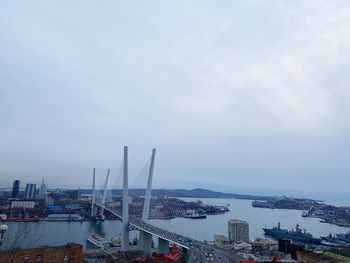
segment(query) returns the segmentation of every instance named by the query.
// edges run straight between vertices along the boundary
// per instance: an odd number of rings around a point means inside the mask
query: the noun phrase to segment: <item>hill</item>
[[[233,198],[237,199],[258,200],[270,200],[280,198],[273,196],[264,196],[246,195],[230,193],[226,193],[209,190],[207,189],[196,188],[191,190],[185,189],[152,189],[152,196],[161,196],[178,197],[201,198]],[[141,188],[136,188],[132,189],[129,189],[129,193],[136,194],[141,196],[145,195],[145,189]],[[80,189],[81,194],[92,194],[92,189]],[[113,194],[118,195],[122,194],[120,189],[113,189]]]

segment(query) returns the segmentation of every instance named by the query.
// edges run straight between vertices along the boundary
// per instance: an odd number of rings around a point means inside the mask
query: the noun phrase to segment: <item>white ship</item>
[[[103,248],[107,247],[109,246],[109,242],[103,237],[93,232],[90,232],[87,237],[87,240],[91,243],[98,247]]]

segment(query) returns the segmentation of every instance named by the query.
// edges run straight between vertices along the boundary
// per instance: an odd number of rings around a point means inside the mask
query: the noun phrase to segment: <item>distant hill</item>
[[[176,189],[172,190],[166,189],[152,189],[152,196],[164,196],[166,195],[170,197],[181,197],[202,198],[233,198],[237,199],[258,200],[270,200],[280,198],[275,196],[264,196],[246,195],[230,193],[225,193],[213,191],[206,189],[196,188],[191,190],[183,189]],[[145,195],[145,189],[139,188],[134,189],[129,189],[129,193],[136,194],[141,196]],[[81,194],[91,194],[93,190],[89,189],[80,189]],[[120,195],[122,191],[119,189],[113,189],[113,194]]]

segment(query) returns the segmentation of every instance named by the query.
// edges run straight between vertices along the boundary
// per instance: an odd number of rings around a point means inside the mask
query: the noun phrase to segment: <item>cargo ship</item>
[[[298,223],[295,230],[290,231],[286,229],[281,229],[280,224],[279,222],[277,227],[276,226],[271,229],[263,228],[264,231],[266,235],[274,236],[277,237],[286,238],[305,243],[318,244],[322,243],[320,238],[314,238],[311,234],[306,232],[306,230],[302,231],[299,227]]]
[[[226,212],[230,211],[228,207],[222,206],[210,206],[208,210],[208,212],[210,215],[214,215],[223,214]]]
[[[87,237],[87,240],[91,243],[98,247],[103,248],[107,247],[109,246],[109,242],[103,237],[93,232],[90,232]]]
[[[209,213],[212,215],[223,214],[227,211],[223,210],[216,210],[218,211],[213,211]]]
[[[9,218],[7,219],[1,219],[0,221],[3,222],[36,222],[40,220],[37,218]]]
[[[205,219],[207,216],[203,214],[193,213],[185,215],[184,214],[184,218],[197,219]]]

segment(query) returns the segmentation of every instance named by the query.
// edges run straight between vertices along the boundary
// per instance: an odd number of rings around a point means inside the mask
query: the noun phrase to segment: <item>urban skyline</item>
[[[197,189],[207,190],[224,194],[233,194],[253,196],[279,197],[309,198],[319,200],[323,200],[339,205],[349,205],[348,195],[344,194],[338,194],[317,192],[309,191],[310,192],[288,190],[270,189],[257,188],[231,187],[223,187],[220,185],[203,185],[197,184],[192,187],[160,187],[154,189],[161,190],[187,190],[189,191]],[[60,190],[74,190],[79,189],[84,190],[91,189],[87,182],[86,187],[78,186],[51,185],[47,186],[45,183],[43,188],[51,191]],[[39,194],[43,186],[38,183],[41,180],[31,180],[27,181],[15,180],[16,181],[20,181],[21,183],[19,190],[24,191],[26,190],[26,184],[36,184],[39,188],[36,189]],[[145,189],[147,185],[138,183],[137,186],[132,182],[130,189]],[[0,189],[0,191],[4,191],[11,192],[13,187],[12,185],[3,185]],[[108,191],[113,190],[120,190],[122,187],[121,183],[119,183],[109,187]],[[101,191],[103,188],[102,177],[97,179],[97,189]],[[120,178],[114,181],[120,182]],[[140,177],[137,178],[139,181]]]

